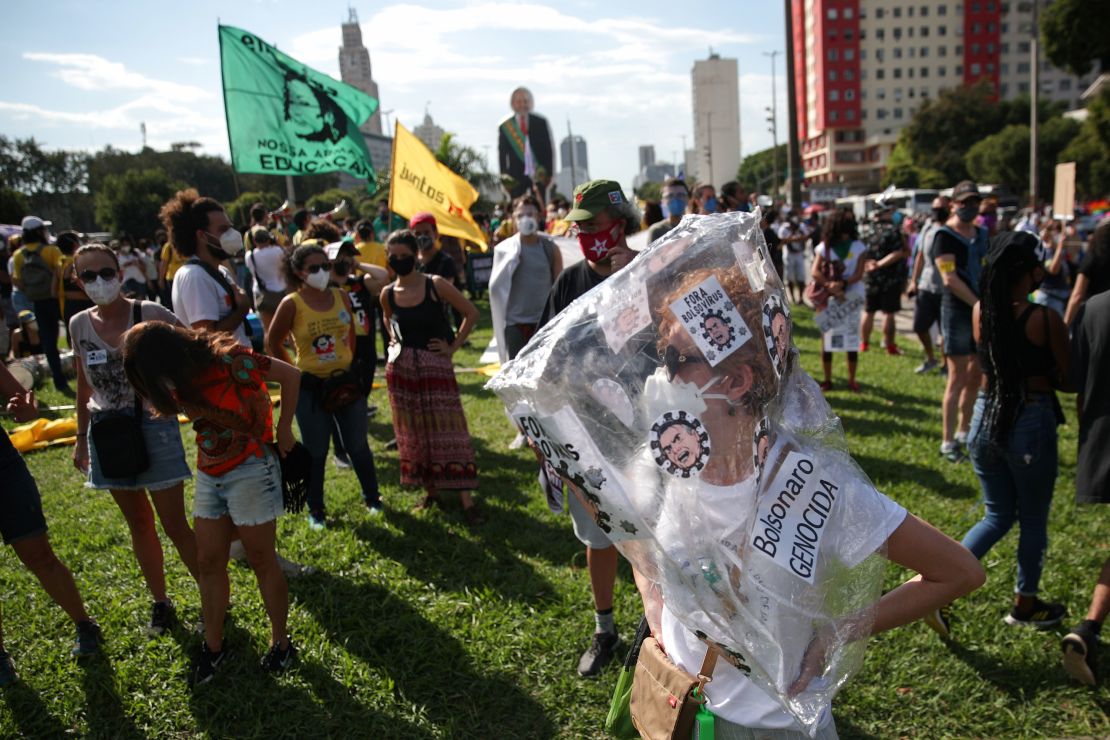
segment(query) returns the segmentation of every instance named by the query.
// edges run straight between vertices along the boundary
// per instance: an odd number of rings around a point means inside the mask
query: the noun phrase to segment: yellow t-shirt
[[[353,359],[353,351],[348,343],[352,317],[345,304],[342,289],[331,287],[330,292],[333,298],[333,305],[328,311],[317,311],[308,306],[299,292],[292,294],[296,309],[292,330],[293,339],[297,355],[295,365],[302,371],[321,377],[330,376],[332,372],[349,368]]]
[[[388,263],[385,245],[380,242],[374,241],[362,242],[355,246],[358,251],[362,262],[374,265],[382,268],[386,268]]]
[[[167,242],[163,247],[160,257],[161,262],[167,264],[166,277],[167,282],[172,281],[175,274],[188,260],[182,256],[173,247],[171,243]]]

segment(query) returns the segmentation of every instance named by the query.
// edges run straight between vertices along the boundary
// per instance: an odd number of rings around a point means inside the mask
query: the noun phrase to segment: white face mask
[[[318,290],[324,290],[327,288],[330,281],[330,274],[322,270],[317,272],[308,274],[305,279],[305,283],[311,287]]]
[[[84,283],[84,291],[89,298],[97,305],[106,305],[112,303],[118,296],[121,290],[120,278],[116,277],[106,281],[99,277],[92,281]]]
[[[234,228],[231,228],[221,234],[219,239],[220,247],[229,257],[234,256],[243,251],[244,245],[242,234]]]
[[[518,230],[523,236],[529,236],[536,233],[538,225],[536,219],[530,216],[521,216],[516,218],[516,222]]]
[[[644,382],[643,400],[646,405],[645,418],[654,419],[666,411],[683,410],[696,417],[700,417],[707,409],[706,400],[720,400],[729,401],[728,395],[704,392],[721,380],[721,376],[714,376],[700,388],[692,382],[678,380],[668,381],[665,368],[660,368]]]

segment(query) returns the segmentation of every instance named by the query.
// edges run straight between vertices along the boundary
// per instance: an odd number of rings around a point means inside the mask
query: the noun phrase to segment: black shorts
[[[915,297],[913,331],[919,334],[928,332],[934,324],[940,322],[942,297],[940,293],[929,292],[919,290]]]
[[[11,545],[19,541],[43,534],[48,530],[43,513],[39,491],[22,457],[12,444],[6,432],[0,428],[0,480],[4,481],[0,488],[0,536],[5,544]]]
[[[901,310],[901,305],[900,301],[901,293],[901,288],[894,288],[876,293],[866,293],[865,311],[868,313],[873,313],[877,311],[881,311],[885,313],[896,313]]]

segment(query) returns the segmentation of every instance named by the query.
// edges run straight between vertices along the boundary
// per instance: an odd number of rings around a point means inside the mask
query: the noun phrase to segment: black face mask
[[[411,255],[403,257],[395,255],[389,255],[387,262],[391,269],[399,276],[404,276],[410,274],[415,268],[416,258]]]
[[[333,262],[333,270],[336,275],[343,277],[347,276],[351,269],[351,265],[347,262]]]

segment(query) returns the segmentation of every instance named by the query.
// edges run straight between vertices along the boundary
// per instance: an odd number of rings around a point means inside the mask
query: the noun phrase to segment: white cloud
[[[22,55],[27,60],[52,64],[58,67],[52,74],[73,87],[94,92],[101,92],[113,90],[138,90],[147,91],[183,102],[198,102],[212,97],[210,92],[195,86],[153,79],[129,70],[122,63],[114,62],[92,54],[28,52]]]

